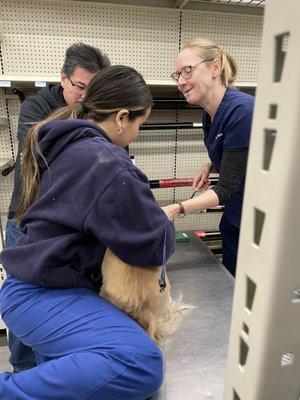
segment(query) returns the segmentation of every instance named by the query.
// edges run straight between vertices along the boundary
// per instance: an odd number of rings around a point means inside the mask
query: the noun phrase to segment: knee
[[[138,374],[141,380],[141,386],[142,395],[146,398],[150,397],[153,394],[158,391],[162,384],[163,380],[164,371],[163,362],[163,356],[160,350],[157,348],[156,350],[146,354],[136,354],[136,363],[139,370]]]

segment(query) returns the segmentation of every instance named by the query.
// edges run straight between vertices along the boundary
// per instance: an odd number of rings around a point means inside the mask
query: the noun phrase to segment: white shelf
[[[30,75],[15,75],[11,74],[5,75],[1,74],[3,75],[0,75],[0,87],[11,87],[15,84],[21,84],[22,86],[28,84],[39,87],[43,86],[47,83],[56,83],[60,82],[60,76],[56,76]]]
[[[28,84],[38,86],[44,86],[41,84],[52,83],[60,83],[60,76],[54,76],[32,75],[17,75],[9,74],[7,75],[0,75],[0,87],[10,87],[17,83],[24,84]],[[170,79],[164,79],[160,80],[154,79],[145,80],[149,86],[176,86],[174,82]]]
[[[181,6],[183,7],[189,4],[196,3],[207,3],[222,4],[239,6],[258,7],[264,7],[267,1],[268,0],[177,0],[175,4],[177,7]]]
[[[247,14],[262,15],[267,0],[108,0],[104,1],[98,0],[93,0],[93,3],[101,3],[111,5],[131,7],[163,8],[181,11],[192,10],[200,11],[233,13],[242,14],[246,13]],[[66,3],[71,2],[84,2],[88,0],[60,0]],[[50,0],[42,0],[46,2]]]
[[[0,75],[0,87],[13,87],[14,85],[27,86],[25,85],[32,86],[41,87],[46,85],[46,83],[60,83],[60,76],[49,76],[27,75],[14,75],[10,74],[8,75]],[[150,86],[163,87],[172,87],[176,88],[176,84],[170,79],[146,79],[146,83]],[[256,82],[238,81],[234,85],[240,88],[256,88],[257,84]]]

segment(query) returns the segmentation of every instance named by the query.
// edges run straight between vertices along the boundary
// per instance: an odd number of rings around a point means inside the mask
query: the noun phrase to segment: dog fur
[[[176,300],[172,300],[170,292],[170,282],[166,275],[166,286],[163,292],[160,291],[159,280],[161,273],[161,267],[141,267],[129,265],[123,262],[107,248],[102,264],[102,273],[103,281],[100,296],[106,299],[133,318],[151,337],[157,344],[161,344],[166,337],[177,329],[182,319],[182,311],[189,308],[193,308],[193,306],[183,304],[181,296]]]

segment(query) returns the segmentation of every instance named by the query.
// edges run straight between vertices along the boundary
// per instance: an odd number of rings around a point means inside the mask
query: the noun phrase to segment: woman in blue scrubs
[[[97,73],[88,86],[83,102],[62,108],[32,128],[27,135],[22,152],[22,195],[18,211],[22,235],[15,246],[6,248],[1,254],[1,261],[9,276],[2,286],[0,293],[0,312],[5,323],[20,341],[34,350],[38,363],[36,367],[17,373],[0,373],[0,400],[145,400],[159,388],[163,375],[162,353],[148,335],[133,319],[100,297],[98,293],[101,285],[101,265],[107,246],[125,263],[146,267],[159,265],[174,252],[174,227],[154,199],[146,176],[133,165],[124,147],[137,138],[140,125],[146,121],[151,110],[152,97],[142,76],[131,67],[114,66]]]
[[[204,110],[202,116],[204,135],[204,142],[208,152],[210,162],[201,167],[193,183],[194,188],[203,192],[193,198],[163,208],[169,218],[173,219],[181,215],[220,205],[226,205],[220,224],[220,231],[222,236],[223,258],[223,263],[230,272],[235,275],[240,225],[248,151],[254,102],[254,97],[248,94],[240,92],[231,85],[237,77],[237,68],[234,58],[213,42],[204,38],[196,38],[187,43],[179,53],[176,60],[176,70],[171,76],[177,83],[179,91],[183,94],[189,104],[201,106]],[[208,177],[211,172],[219,172],[219,179],[218,184],[208,190],[203,191],[208,186]]]

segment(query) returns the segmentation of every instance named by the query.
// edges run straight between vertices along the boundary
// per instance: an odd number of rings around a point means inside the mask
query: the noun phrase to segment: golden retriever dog
[[[182,311],[189,308],[193,308],[193,306],[183,304],[181,296],[176,300],[172,300],[170,293],[170,284],[167,275],[165,280],[166,286],[163,291],[160,288],[159,282],[161,275],[161,267],[141,267],[128,265],[122,261],[107,248],[102,264],[102,271],[103,281],[100,296],[106,299],[133,318],[151,337],[157,344],[161,344],[163,340],[168,335],[174,332],[178,327],[182,319]]]

